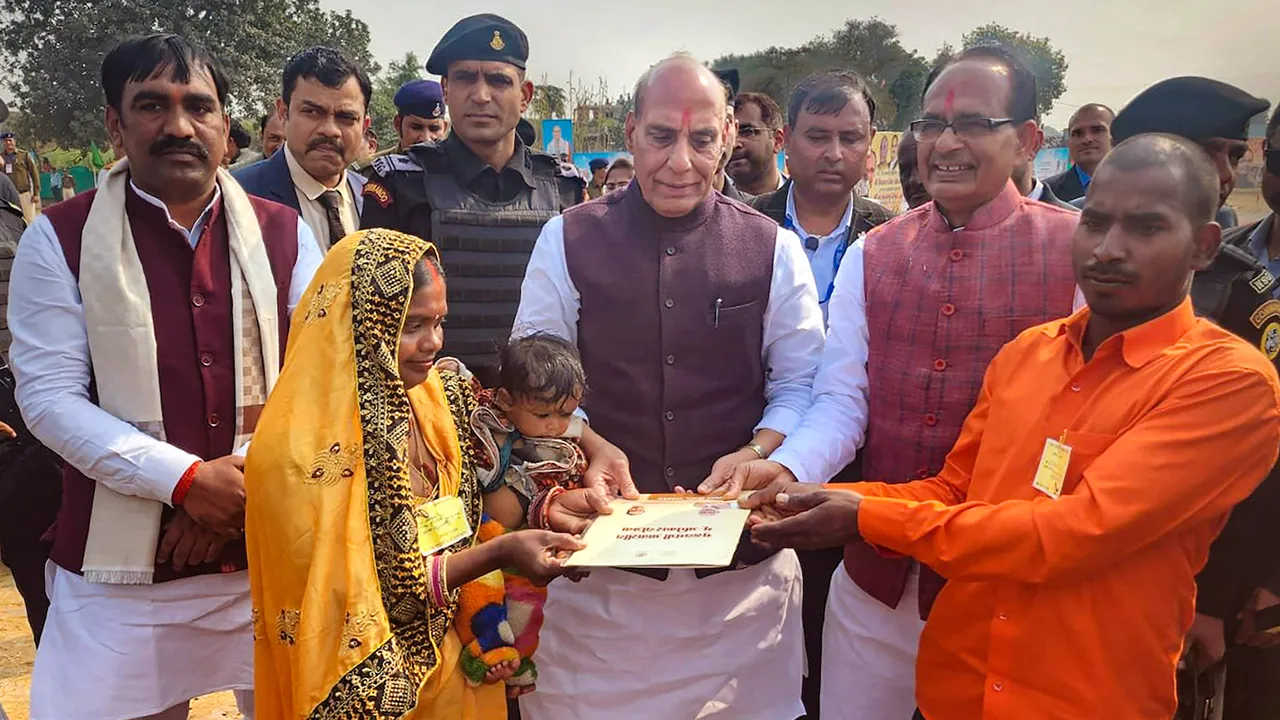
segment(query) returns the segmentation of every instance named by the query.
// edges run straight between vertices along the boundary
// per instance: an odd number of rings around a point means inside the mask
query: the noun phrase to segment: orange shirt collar
[[[1191,300],[1188,295],[1177,307],[1161,316],[1107,339],[1102,346],[1120,342],[1124,360],[1131,368],[1140,368],[1177,341],[1197,322]],[[1065,333],[1076,347],[1080,349],[1090,313],[1088,307],[1083,307],[1072,315],[1044,326],[1045,335],[1056,337]]]

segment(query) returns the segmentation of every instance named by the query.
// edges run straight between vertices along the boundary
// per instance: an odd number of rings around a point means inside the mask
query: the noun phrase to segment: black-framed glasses
[[[1002,126],[1011,124],[1016,121],[1011,118],[966,117],[949,122],[939,119],[922,119],[911,122],[909,126],[913,135],[918,142],[934,142],[941,138],[948,128],[952,129],[959,138],[967,140],[974,140],[983,138]]]
[[[1264,148],[1264,158],[1266,171],[1270,174],[1280,176],[1280,148],[1273,147],[1268,143]]]

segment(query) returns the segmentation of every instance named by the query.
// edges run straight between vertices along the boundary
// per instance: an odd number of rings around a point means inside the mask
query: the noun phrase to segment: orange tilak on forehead
[[[950,88],[946,96],[944,104],[944,111],[947,117],[951,116],[954,109],[956,92],[954,88]]]
[[[692,112],[690,107],[687,106],[683,108],[681,118],[681,129],[687,132],[691,131],[691,124]]]

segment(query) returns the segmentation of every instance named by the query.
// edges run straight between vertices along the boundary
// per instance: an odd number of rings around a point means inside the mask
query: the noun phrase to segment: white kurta
[[[31,720],[122,720],[158,713],[194,697],[226,689],[253,689],[249,586],[247,572],[198,577],[147,586],[96,584],[50,563],[47,584],[51,605],[32,677]],[[16,396],[30,431],[43,443],[89,477],[121,493],[168,502],[181,475],[197,457],[150,437],[93,405],[88,393],[91,365],[81,296],[50,221],[43,215],[23,235],[13,267],[9,306],[12,368],[17,381]],[[306,223],[298,222],[298,257],[290,280],[289,311],[295,307],[323,259]],[[169,220],[194,248],[209,212],[208,208],[190,231]],[[131,187],[146,201],[163,208],[161,201]]]
[[[800,568],[794,552],[786,551],[754,567],[697,579],[692,571],[676,570],[664,581],[617,570],[598,570],[580,584],[557,581],[550,588],[538,655],[538,690],[520,701],[525,720],[683,720],[695,718],[791,720],[804,713],[799,694],[804,667]],[[764,391],[766,406],[759,426],[787,434],[802,420],[811,402],[811,385],[823,344],[823,320],[807,259],[794,232],[778,229],[770,292],[763,323],[762,363],[768,368]],[[542,330],[576,341],[581,298],[566,267],[562,217],[549,220],[535,246],[523,286],[514,334]]]
[[[538,654],[538,690],[520,700],[524,720],[691,720],[695,718],[791,720],[804,714],[799,694],[804,666],[800,568],[795,554],[789,549],[754,567],[698,579],[691,570],[672,570],[666,582],[619,570],[596,570],[580,584],[559,580],[550,586]]]

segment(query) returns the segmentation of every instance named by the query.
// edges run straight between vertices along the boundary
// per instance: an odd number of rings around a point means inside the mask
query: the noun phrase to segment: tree
[[[226,65],[231,81],[231,112],[256,118],[280,95],[282,69],[287,59],[298,50],[319,44],[340,48],[374,75],[378,70],[369,51],[370,36],[367,25],[349,12],[339,13],[321,9],[317,0],[204,0],[196,6],[184,0],[7,0],[1,16],[6,31],[0,35],[0,58],[9,72],[15,103],[28,117],[31,140],[85,148],[91,140],[105,146],[106,136],[102,118],[105,101],[100,85],[100,66],[107,52],[123,37],[153,32],[175,32],[205,46]]]
[[[384,74],[376,79],[370,110],[373,130],[377,133],[381,147],[391,147],[396,141],[397,136],[394,126],[394,118],[398,111],[394,102],[394,96],[401,86],[408,82],[421,78],[422,63],[414,52],[408,52],[401,61],[392,61]]]
[[[567,99],[565,91],[559,86],[548,84],[544,75],[543,82],[536,85],[530,110],[530,114],[537,118],[548,119],[563,118],[567,117]]]
[[[1047,114],[1066,89],[1065,78],[1068,67],[1064,54],[1053,46],[1048,37],[1037,37],[1005,27],[996,23],[990,23],[973,30],[963,36],[962,44],[965,49],[986,45],[1002,45],[1014,51],[1028,66],[1036,77],[1037,91],[1037,105],[1041,115]]]
[[[877,105],[876,126],[882,129],[903,129],[918,112],[920,95],[927,70],[924,58],[902,46],[897,27],[878,18],[867,20],[850,20],[829,36],[820,36],[797,48],[774,47],[747,55],[731,55],[716,59],[711,65],[717,68],[738,67],[742,78],[742,88],[768,94],[784,106],[793,88],[805,77],[816,72],[836,68],[853,70],[864,78]]]

